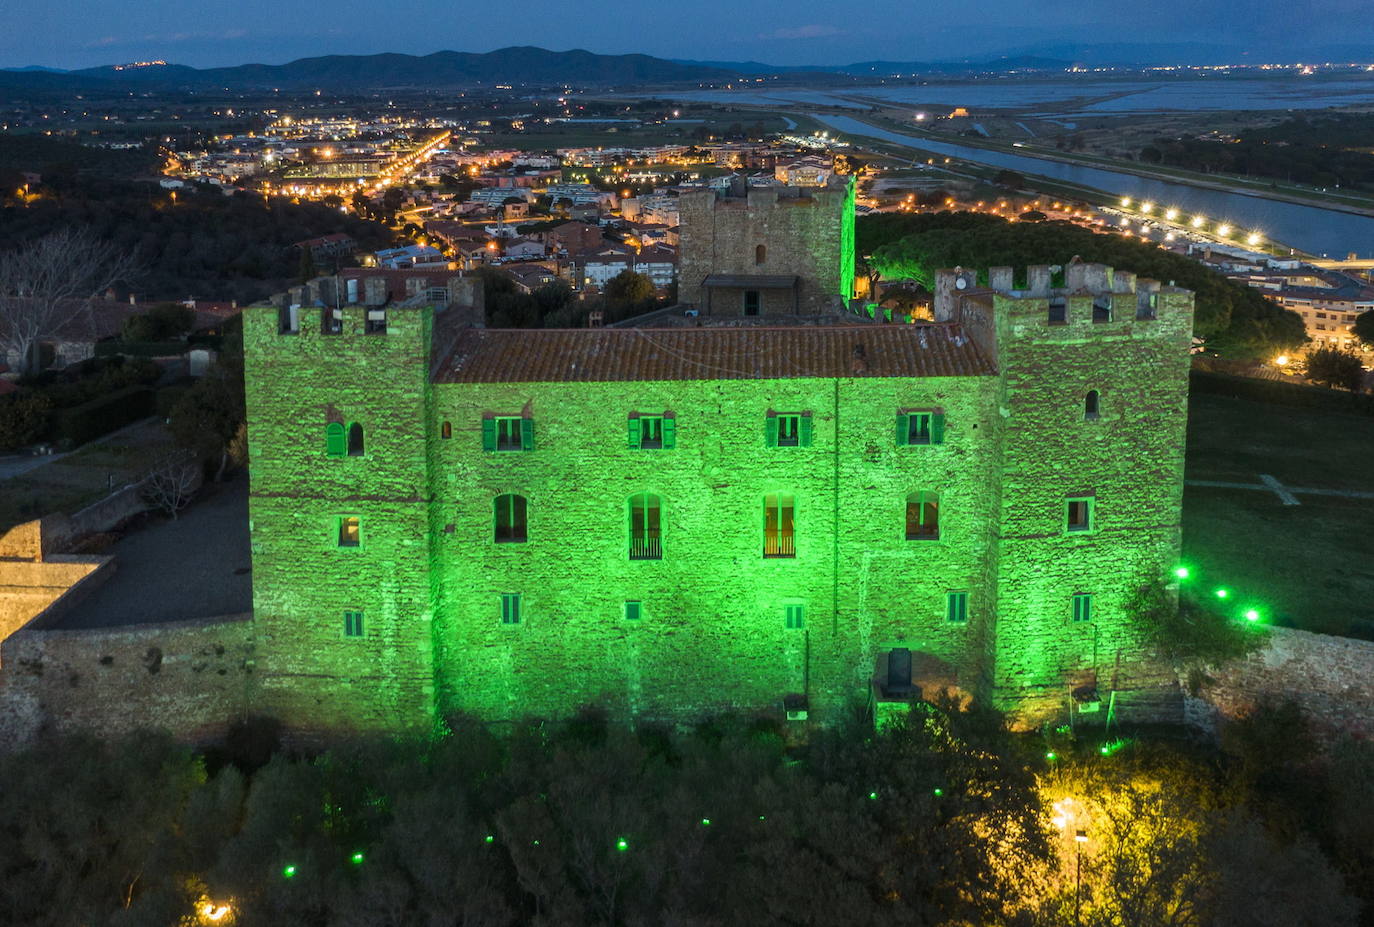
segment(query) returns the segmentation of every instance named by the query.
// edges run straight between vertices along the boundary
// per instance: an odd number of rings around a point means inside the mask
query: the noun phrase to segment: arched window
[[[639,493],[630,497],[629,504],[630,535],[629,556],[630,560],[662,560],[661,515],[661,501],[657,495],[650,493]]]
[[[796,558],[795,540],[795,498],[789,494],[771,494],[764,497],[764,558]]]
[[[347,456],[362,456],[364,452],[364,440],[363,429],[361,425],[357,423],[353,423],[349,428],[347,438]]]
[[[494,501],[494,540],[498,543],[523,543],[527,541],[527,499],[519,494],[504,494],[496,497]]]
[[[333,422],[326,425],[326,453],[328,457],[344,457],[347,451],[346,433],[343,424],[337,422]]]
[[[755,249],[755,261],[756,265],[761,265],[766,262],[767,254],[767,246],[764,244],[758,244]]]
[[[441,426],[441,439],[452,439],[452,426],[450,421],[444,421]]]
[[[937,493],[929,491],[919,491],[908,494],[906,505],[906,540],[935,540],[939,538],[939,499]]]
[[[1098,390],[1091,390],[1086,393],[1084,404],[1084,420],[1095,420],[1099,418],[1100,395]]]

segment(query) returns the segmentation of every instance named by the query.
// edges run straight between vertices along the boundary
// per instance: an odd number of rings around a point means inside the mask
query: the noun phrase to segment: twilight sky
[[[874,59],[925,61],[994,54],[1067,44],[1202,42],[1249,49],[1269,60],[1288,59],[1319,46],[1353,42],[1352,26],[1367,21],[1371,0],[1249,0],[1245,4],[1188,0],[969,0],[955,4],[925,0],[871,0],[855,5],[819,0],[697,0],[690,4],[650,0],[402,0],[30,0],[8,0],[16,13],[0,31],[0,68],[33,65],[72,68],[156,58],[199,67],[259,62],[278,63],[314,55],[395,52],[422,54],[445,49],[482,52],[510,45],[538,45],[559,50],[578,47],[601,53],[641,52],[664,57],[724,60],[757,60],[780,64],[837,64]]]

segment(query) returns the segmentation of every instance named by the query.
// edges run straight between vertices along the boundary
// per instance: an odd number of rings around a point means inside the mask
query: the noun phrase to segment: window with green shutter
[[[968,608],[968,593],[964,591],[956,591],[947,593],[947,601],[946,620],[950,623],[962,624],[967,622]]]
[[[1080,593],[1072,595],[1072,622],[1091,622],[1093,618],[1093,595]]]
[[[346,611],[343,613],[344,621],[344,629],[343,633],[345,637],[356,638],[360,638],[364,636],[363,624],[363,613],[360,611]]]
[[[482,439],[484,451],[528,451],[534,449],[534,419],[517,416],[492,416],[482,420]]]
[[[1066,533],[1086,533],[1094,530],[1095,501],[1094,497],[1072,497],[1066,500],[1065,519],[1064,529]]]
[[[347,455],[347,437],[344,424],[336,422],[326,425],[326,453],[329,458],[340,458]]]
[[[630,449],[672,449],[675,445],[675,419],[667,414],[656,415],[650,414],[632,413],[628,421],[628,441]]]
[[[769,413],[765,422],[767,447],[811,447],[813,431],[811,414],[807,413]]]
[[[795,603],[784,605],[784,626],[786,630],[800,630],[804,629],[804,605]]]
[[[943,413],[935,411],[912,411],[898,413],[896,420],[896,442],[898,446],[938,445],[944,443],[945,418]]]

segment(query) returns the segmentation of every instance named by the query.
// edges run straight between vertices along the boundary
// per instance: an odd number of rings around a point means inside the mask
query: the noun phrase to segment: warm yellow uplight
[[[1192,227],[1197,228],[1201,228],[1205,221],[1204,217],[1199,215],[1194,217],[1191,222]]]
[[[1147,201],[1141,205],[1140,210],[1142,213],[1149,214],[1154,209],[1153,203]]]
[[[1228,224],[1224,224],[1218,227],[1217,232],[1218,235],[1223,237],[1229,235],[1231,231],[1231,226]]]
[[[202,924],[227,924],[233,920],[233,910],[231,904],[205,900],[198,905],[197,913]]]
[[[1169,208],[1166,213],[1165,216],[1167,220],[1172,221],[1176,220],[1180,212],[1175,208]]]
[[[1248,245],[1255,246],[1261,243],[1262,237],[1259,233],[1255,232],[1250,234],[1247,238],[1246,241]]]
[[[1120,202],[1121,207],[1125,208],[1129,208],[1132,202],[1131,198],[1127,197],[1123,197]]]
[[[1286,366],[1289,362],[1289,357],[1286,355],[1280,355],[1276,357],[1275,362],[1277,366]]]

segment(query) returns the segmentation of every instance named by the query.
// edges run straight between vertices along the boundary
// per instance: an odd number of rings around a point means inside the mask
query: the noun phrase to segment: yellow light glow
[[[1203,225],[1205,220],[1204,217],[1199,215],[1194,217],[1191,221],[1192,227],[1197,228],[1201,228]]]
[[[1154,209],[1153,203],[1147,201],[1141,204],[1140,211],[1146,214],[1150,213]]]
[[[1246,240],[1248,245],[1254,246],[1260,244],[1262,240],[1262,236],[1258,232],[1249,234]]]
[[[1276,366],[1286,366],[1289,361],[1289,357],[1286,355],[1279,355],[1275,360]]]
[[[1120,202],[1121,208],[1129,208],[1132,202],[1131,198],[1127,197],[1123,197]]]
[[[1165,216],[1167,220],[1172,221],[1176,220],[1179,214],[1178,210],[1174,208],[1169,208],[1166,213]]]
[[[1218,235],[1223,237],[1229,235],[1231,231],[1231,226],[1228,224],[1224,224],[1218,227],[1217,232]]]
[[[221,903],[209,900],[200,902],[197,912],[202,923],[226,923],[232,919],[233,910],[231,905],[227,903]]]

